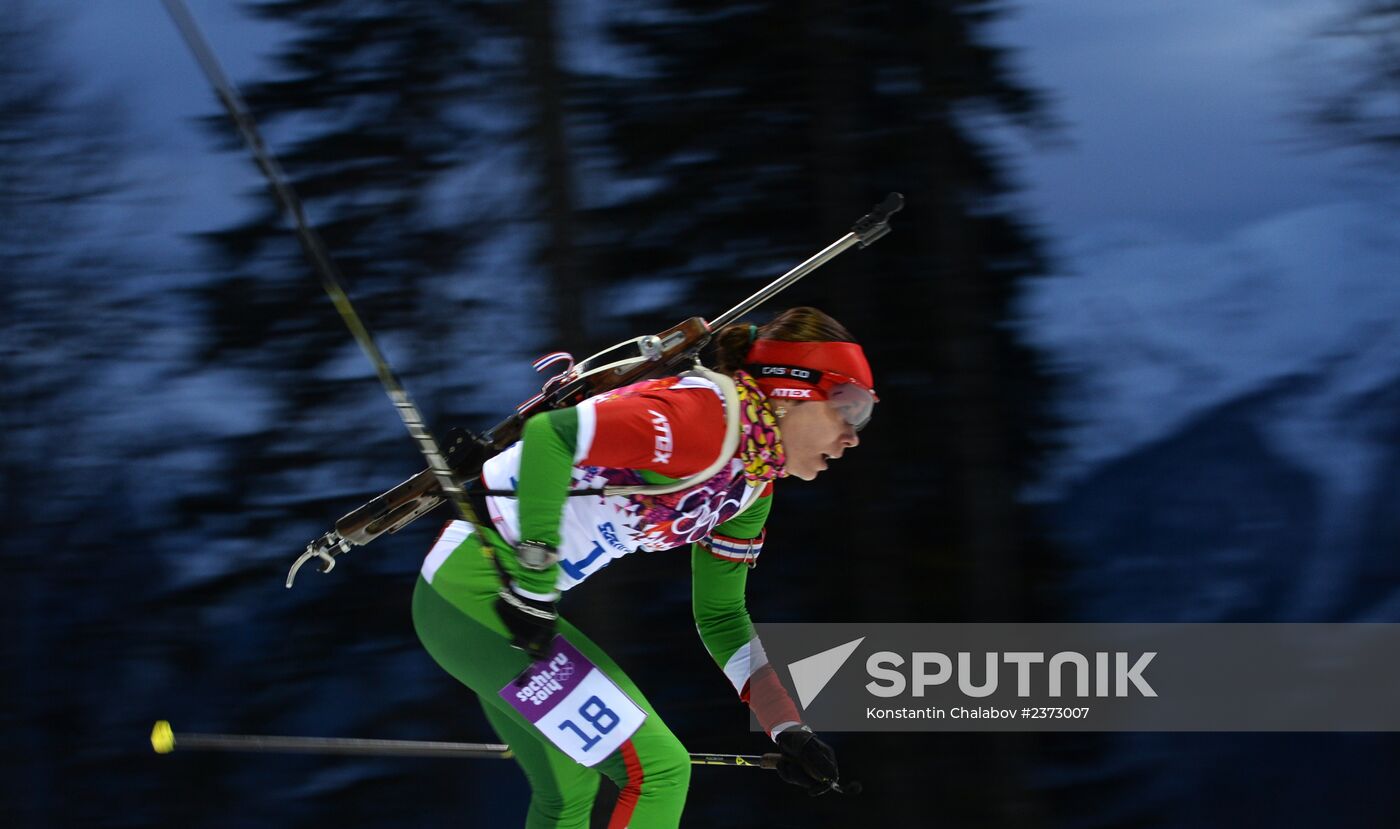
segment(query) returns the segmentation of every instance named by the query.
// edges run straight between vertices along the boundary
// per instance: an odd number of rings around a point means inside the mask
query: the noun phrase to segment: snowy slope
[[[1156,228],[1126,225],[1074,243],[1065,259],[1073,274],[1043,280],[1022,305],[1028,336],[1082,383],[1064,405],[1074,426],[1068,450],[1044,495],[1054,495],[1101,463],[1171,434],[1196,414],[1296,375],[1319,375],[1324,386],[1310,398],[1306,410],[1280,413],[1270,430],[1281,452],[1330,479],[1341,492],[1356,491],[1375,456],[1366,430],[1339,418],[1348,402],[1393,382],[1400,372],[1400,216],[1350,204],[1334,204],[1283,214],[1249,226],[1226,238],[1205,242],[1172,236]]]

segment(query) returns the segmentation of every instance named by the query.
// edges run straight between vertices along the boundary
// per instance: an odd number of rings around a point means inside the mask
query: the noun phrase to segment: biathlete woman
[[[510,496],[479,497],[495,529],[484,546],[468,522],[450,521],[422,564],[412,603],[416,632],[435,662],[477,694],[495,731],[511,747],[533,790],[526,827],[586,827],[602,772],[621,790],[609,827],[677,827],[691,774],[688,752],[621,668],[554,609],[560,596],[624,554],[691,546],[694,615],[703,644],[784,755],[778,770],[783,779],[820,795],[839,778],[833,751],[807,728],[763,652],[745,605],[746,576],[762,550],[775,478],[812,479],[853,446],[877,399],[865,355],[844,327],[819,310],[795,307],[763,326],[731,325],[716,334],[716,371],[700,370],[602,393],[571,408],[537,414],[525,424],[521,440],[485,464],[481,481],[486,490],[515,492]]]

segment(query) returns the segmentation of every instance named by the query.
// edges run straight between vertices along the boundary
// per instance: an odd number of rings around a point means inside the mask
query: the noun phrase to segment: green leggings
[[[549,742],[497,692],[530,665],[526,655],[510,646],[507,633],[492,606],[500,584],[491,561],[483,555],[475,537],[468,538],[452,555],[451,565],[438,571],[432,585],[420,576],[413,595],[412,610],[415,629],[426,650],[441,667],[476,693],[495,732],[508,744],[530,783],[532,796],[525,825],[529,829],[572,827],[587,829],[601,771],[621,790],[608,829],[678,827],[689,783],[689,755],[629,677],[596,645],[561,617],[558,631],[648,713],[644,724],[621,747],[591,769],[577,763]]]

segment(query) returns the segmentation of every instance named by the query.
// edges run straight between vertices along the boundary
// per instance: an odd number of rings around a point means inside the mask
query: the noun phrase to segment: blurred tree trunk
[[[996,301],[993,286],[978,263],[986,256],[976,223],[966,220],[971,205],[964,201],[962,173],[940,149],[948,140],[939,127],[928,137],[933,180],[944,184],[934,196],[931,238],[939,266],[934,275],[934,327],[939,331],[932,359],[946,389],[946,406],[937,413],[953,502],[961,543],[959,553],[968,571],[968,598],[961,617],[976,622],[1019,621],[1028,617],[1024,553],[1028,545],[1018,493],[1020,485],[1010,458],[1012,419],[1006,410],[1010,397],[1003,386],[1014,371],[1000,358],[1002,333],[997,327],[1007,310]],[[1028,787],[1032,739],[1023,733],[981,734],[973,750],[983,757],[984,808],[999,826],[1016,829],[1038,825],[1038,809]]]
[[[520,32],[524,54],[524,75],[529,115],[522,143],[532,152],[531,213],[542,222],[544,232],[534,255],[543,272],[549,324],[546,341],[583,359],[593,347],[592,305],[579,247],[579,228],[575,170],[581,154],[569,138],[569,120],[573,104],[569,73],[561,62],[561,10],[554,0],[527,0],[519,7],[523,18]],[[600,643],[611,644],[625,641],[636,620],[616,610],[637,594],[639,572],[608,573],[613,577],[591,581],[586,600],[567,603],[565,610],[568,620]],[[595,818],[604,820],[612,809],[611,797],[604,795],[596,801]]]
[[[803,162],[813,171],[818,221],[814,229],[814,242],[845,232],[867,203],[873,204],[885,195],[874,192],[863,176],[868,172],[850,150],[851,137],[858,132],[860,68],[848,40],[851,23],[848,17],[850,6],[837,0],[813,0],[801,22],[808,43],[803,55],[810,84],[804,92],[813,105],[810,158]],[[872,316],[873,293],[852,289],[851,282],[839,279],[815,280],[810,289],[819,299],[812,303],[861,320]],[[868,263],[857,263],[841,271],[868,273]]]
[[[976,224],[965,219],[970,206],[963,200],[962,172],[940,148],[949,141],[940,124],[928,132],[929,160],[935,181],[943,183],[930,206],[932,254],[938,265],[933,280],[936,347],[931,356],[946,389],[946,406],[939,411],[948,469],[953,470],[954,511],[961,526],[962,549],[971,577],[968,612],[979,622],[1013,621],[1022,609],[1024,571],[1017,565],[1023,541],[1014,470],[1008,459],[1006,395],[1002,386],[1010,372],[997,355],[997,324],[1003,311],[992,296],[993,287],[977,263],[983,256]]]
[[[574,166],[568,135],[569,92],[567,71],[560,65],[558,11],[553,0],[526,0],[521,7],[526,82],[529,90],[531,116],[524,141],[537,158],[539,173],[534,181],[532,204],[540,206],[545,226],[545,238],[538,252],[548,287],[553,341],[566,351],[584,348],[589,332],[589,308],[583,270],[578,263]]]

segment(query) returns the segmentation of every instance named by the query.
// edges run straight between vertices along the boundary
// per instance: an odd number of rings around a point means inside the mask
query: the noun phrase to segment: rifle
[[[671,375],[690,367],[714,334],[803,277],[855,245],[866,247],[889,232],[889,218],[903,207],[903,195],[893,192],[854,224],[850,232],[710,322],[694,316],[662,332],[624,341],[575,365],[571,356],[562,352],[548,355],[535,363],[537,371],[564,359],[569,365],[545,383],[540,393],[517,407],[516,411],[484,434],[478,435],[453,429],[446,454],[455,478],[465,485],[478,480],[485,461],[517,441],[526,421],[536,413],[577,404],[594,395],[647,379]],[[332,530],[309,544],[291,567],[285,585],[290,588],[300,567],[317,558],[321,572],[329,572],[335,566],[335,557],[387,533],[394,533],[446,501],[434,469],[428,468],[338,519]]]

